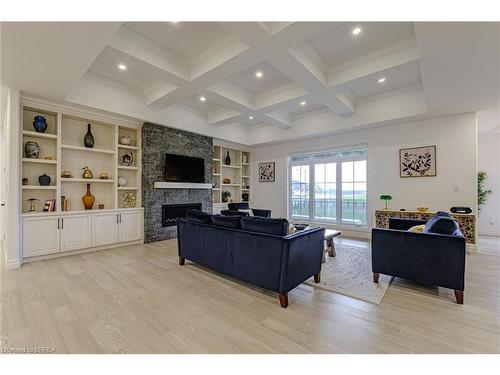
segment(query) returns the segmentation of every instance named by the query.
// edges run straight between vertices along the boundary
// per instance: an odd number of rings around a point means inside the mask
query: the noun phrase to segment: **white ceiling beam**
[[[242,113],[234,109],[230,109],[222,108],[222,109],[211,111],[207,114],[207,120],[209,125],[219,126],[224,125],[235,122],[235,120],[241,117]]]
[[[327,80],[328,87],[342,88],[342,86],[354,80],[374,74],[381,73],[392,68],[419,60],[419,55],[417,47],[412,47],[367,63],[362,64],[330,75]]]
[[[292,83],[292,84],[284,86],[274,90],[269,91],[259,94],[254,97],[254,106],[257,111],[271,111],[291,101],[298,101],[310,95],[306,90],[296,83]]]
[[[289,114],[283,111],[275,111],[263,114],[257,114],[256,117],[260,120],[266,123],[282,128],[292,128],[292,120]]]

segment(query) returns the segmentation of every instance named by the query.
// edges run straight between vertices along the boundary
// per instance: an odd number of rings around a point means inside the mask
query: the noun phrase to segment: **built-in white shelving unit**
[[[250,177],[251,167],[251,163],[250,152],[236,147],[214,142],[213,151],[213,169],[212,174],[214,183],[214,187],[212,190],[214,207],[214,211],[218,212],[217,208],[222,208],[227,203],[244,201],[243,194],[248,195],[247,200],[251,201],[251,181]],[[222,193],[228,191],[231,195],[227,202],[223,202]],[[231,160],[230,164],[225,163],[228,155]]]
[[[43,101],[23,99],[21,108],[22,140],[22,153],[20,166],[21,178],[26,179],[20,187],[23,227],[23,258],[32,260],[41,256],[52,255],[56,253],[113,246],[120,244],[141,242],[143,237],[143,215],[141,205],[141,123],[84,111]],[[33,119],[38,115],[45,117],[48,125],[46,132],[36,132],[33,126]],[[39,150],[38,158],[30,158],[25,153],[25,144],[30,141],[37,143]],[[85,210],[82,199],[87,190],[87,183],[95,200],[92,210]],[[84,139],[89,123],[94,137],[94,148],[85,147]],[[45,201],[55,199],[55,210],[50,212],[43,211]],[[50,185],[44,186],[39,185],[39,176],[44,174],[50,176]],[[82,177],[83,169],[86,165],[92,172],[94,178],[88,179]],[[123,200],[124,194],[135,199],[134,205],[125,205]],[[128,136],[129,144],[119,144],[123,136]],[[118,186],[119,177],[125,177],[125,186]],[[61,177],[64,171],[69,171],[73,177]],[[62,203],[62,196],[69,202],[66,210]],[[35,211],[31,211],[31,198],[35,199]],[[108,178],[100,178],[103,173]]]

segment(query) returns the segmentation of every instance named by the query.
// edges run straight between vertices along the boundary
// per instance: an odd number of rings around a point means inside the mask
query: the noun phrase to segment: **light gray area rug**
[[[375,304],[380,304],[389,286],[392,281],[393,277],[381,274],[379,280],[379,284],[373,283],[371,263],[371,251],[367,248],[343,245],[336,245],[336,257],[329,257],[326,253],[326,262],[322,264],[321,273],[321,282],[317,285],[312,278],[304,283],[314,287],[324,289]]]

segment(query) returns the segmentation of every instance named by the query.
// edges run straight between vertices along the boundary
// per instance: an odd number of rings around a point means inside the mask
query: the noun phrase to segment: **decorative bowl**
[[[417,207],[417,211],[420,212],[425,213],[423,212],[427,212],[429,208],[427,207]]]
[[[132,141],[130,137],[126,135],[124,135],[119,138],[119,143],[123,145],[131,145]]]

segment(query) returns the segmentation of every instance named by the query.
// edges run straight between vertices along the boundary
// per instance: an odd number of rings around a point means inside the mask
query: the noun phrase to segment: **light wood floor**
[[[461,306],[454,303],[452,290],[425,288],[396,278],[379,306],[304,285],[289,293],[290,306],[286,309],[280,308],[277,295],[220,276],[188,263],[182,267],[178,265],[175,240],[121,248],[28,264],[17,270],[2,271],[1,284],[1,337],[4,348],[48,347],[59,353],[406,353],[500,353],[500,239],[484,239],[480,243],[480,253],[468,255],[465,304]],[[369,246],[366,242],[340,239],[349,245]]]

